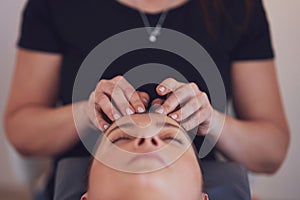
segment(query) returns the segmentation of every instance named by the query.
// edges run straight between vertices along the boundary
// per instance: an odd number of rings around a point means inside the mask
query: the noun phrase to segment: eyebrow
[[[128,128],[136,126],[135,124],[128,122],[129,123],[120,124],[122,125],[117,125],[113,128],[107,133],[106,137],[110,135],[111,133],[117,129],[126,128]],[[158,126],[169,127],[175,128],[179,128],[181,131],[185,132],[185,130],[180,126],[173,124],[169,122],[158,122],[154,125]]]

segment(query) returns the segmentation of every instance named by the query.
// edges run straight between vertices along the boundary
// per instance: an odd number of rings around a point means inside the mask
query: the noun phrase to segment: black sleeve
[[[247,29],[243,32],[239,41],[237,45],[233,51],[231,57],[233,61],[244,60],[251,60],[270,59],[274,58],[274,53],[271,41],[271,37],[270,32],[269,25],[264,7],[262,1],[263,0],[254,0],[249,22]]]
[[[23,11],[21,27],[19,38],[17,43],[18,47],[33,50],[48,52],[57,53],[61,53],[60,45],[57,33],[55,30],[51,16],[50,9],[48,5],[46,0],[28,0],[24,10]]]

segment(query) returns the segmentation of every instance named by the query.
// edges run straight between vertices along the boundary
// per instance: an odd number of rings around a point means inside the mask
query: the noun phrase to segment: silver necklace
[[[145,27],[147,32],[149,35],[149,39],[151,42],[155,42],[157,40],[157,36],[161,35],[160,34],[161,29],[166,17],[168,13],[168,10],[164,10],[160,16],[160,17],[156,25],[153,30],[151,30],[152,26],[151,28],[150,23],[145,13],[139,9],[138,10],[139,12]]]
[[[159,19],[155,27],[151,30],[152,27],[151,27],[148,19],[145,13],[139,10],[139,12],[141,16],[145,27],[147,32],[149,35],[149,39],[151,42],[155,42],[157,40],[157,36],[161,34],[160,33],[163,23],[164,22],[166,17],[168,13],[168,11],[166,10],[161,14]]]

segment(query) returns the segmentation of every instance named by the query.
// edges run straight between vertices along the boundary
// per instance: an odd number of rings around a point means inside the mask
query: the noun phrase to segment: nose
[[[163,146],[163,142],[157,136],[153,136],[148,138],[143,137],[139,138],[136,138],[134,142],[134,146],[137,150],[138,148],[140,152],[145,153],[151,152],[159,149]]]

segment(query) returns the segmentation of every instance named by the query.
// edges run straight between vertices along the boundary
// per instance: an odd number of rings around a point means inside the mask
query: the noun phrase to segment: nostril
[[[158,145],[157,141],[153,138],[152,137],[151,141],[156,147]]]
[[[139,146],[143,144],[145,140],[145,138],[140,138],[139,142],[138,143]]]

